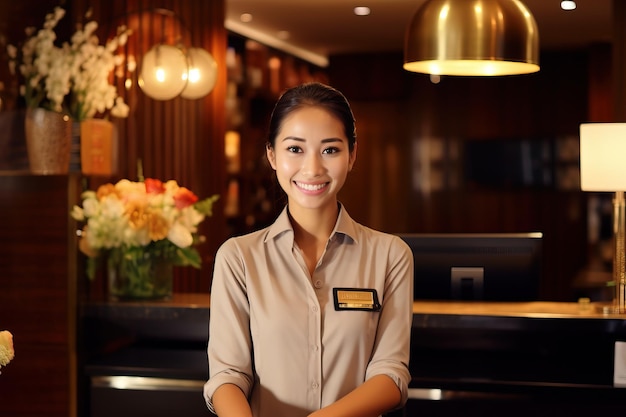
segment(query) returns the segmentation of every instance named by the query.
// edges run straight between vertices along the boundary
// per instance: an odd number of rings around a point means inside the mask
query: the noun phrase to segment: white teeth
[[[319,184],[313,184],[295,183],[299,186],[298,187],[308,191],[316,191],[321,189],[325,187],[326,184],[325,183]]]

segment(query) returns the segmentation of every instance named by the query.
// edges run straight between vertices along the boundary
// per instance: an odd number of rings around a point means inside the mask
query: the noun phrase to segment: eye
[[[287,151],[291,153],[301,153],[302,151],[301,147],[295,145],[291,145],[286,148]]]
[[[334,154],[340,152],[340,149],[336,147],[327,147],[329,148],[325,148],[322,152],[324,154]]]

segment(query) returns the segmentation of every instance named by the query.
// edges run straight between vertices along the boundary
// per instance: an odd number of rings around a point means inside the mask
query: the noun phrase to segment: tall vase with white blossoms
[[[25,129],[28,154],[32,172],[38,174],[63,174],[69,172],[72,135],[72,124],[101,115],[109,114],[118,117],[126,117],[129,110],[122,97],[118,96],[116,87],[108,82],[114,67],[123,63],[123,55],[116,54],[118,47],[124,45],[130,32],[123,27],[119,28],[117,35],[101,46],[96,35],[97,24],[94,20],[78,26],[70,41],[59,44],[55,30],[59,21],[65,16],[65,10],[57,6],[52,13],[47,14],[42,29],[26,28],[27,39],[19,48],[9,44],[8,49],[11,71],[22,78],[20,92],[26,103]]]

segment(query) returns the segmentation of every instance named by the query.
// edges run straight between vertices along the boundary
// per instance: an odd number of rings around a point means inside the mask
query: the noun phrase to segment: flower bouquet
[[[87,257],[87,275],[91,280],[95,276],[99,259],[106,258],[110,295],[115,298],[163,298],[171,295],[172,266],[184,266],[201,267],[201,258],[195,246],[204,239],[198,235],[198,226],[207,216],[211,216],[213,204],[220,197],[216,195],[200,201],[194,193],[173,180],[164,183],[157,179],[147,178],[143,181],[135,182],[124,179],[114,184],[109,183],[101,186],[95,191],[85,191],[82,195],[82,207],[74,206],[71,213],[74,219],[85,223],[80,234],[79,248]]]
[[[14,357],[13,336],[9,331],[4,330],[0,332],[0,369],[8,364]]]
[[[26,39],[20,47],[8,44],[7,51],[10,59],[9,64],[12,73],[21,77],[20,93],[24,98],[28,108],[40,108],[70,115],[73,120],[80,121],[109,112],[115,117],[127,117],[129,110],[122,97],[118,96],[116,87],[110,83],[109,77],[112,71],[123,63],[125,56],[115,53],[118,47],[126,44],[130,31],[123,26],[119,27],[116,36],[101,46],[95,32],[98,26],[97,22],[90,21],[83,25],[79,24],[70,41],[58,45],[55,29],[60,21],[65,15],[65,10],[57,6],[53,12],[47,14],[42,28],[38,30],[32,27],[26,28]]]

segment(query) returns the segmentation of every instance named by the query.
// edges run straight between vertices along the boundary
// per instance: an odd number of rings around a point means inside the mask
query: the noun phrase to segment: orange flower
[[[155,213],[149,213],[147,220],[148,233],[151,240],[156,241],[167,238],[170,226],[167,220],[163,217]]]
[[[145,227],[148,220],[149,213],[147,213],[146,206],[136,201],[129,201],[127,204],[126,212],[128,215],[128,220],[130,225],[133,229],[137,230],[141,229]]]
[[[185,187],[179,187],[176,191],[173,197],[174,199],[175,205],[177,209],[181,210],[196,203],[198,201],[198,197],[191,191]]]
[[[165,192],[165,186],[162,181],[161,181],[157,179],[147,178],[144,180],[146,191],[147,193],[152,194],[161,194]]]
[[[108,184],[101,185],[98,189],[96,193],[97,199],[100,200],[109,195],[113,194],[119,197],[119,193],[116,189],[114,185],[110,183],[106,183]]]

